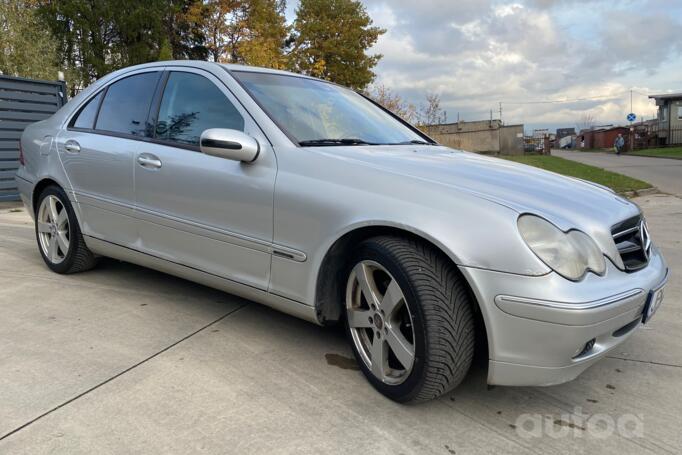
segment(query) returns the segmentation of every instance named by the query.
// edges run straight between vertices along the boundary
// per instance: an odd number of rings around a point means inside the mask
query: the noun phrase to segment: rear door
[[[136,155],[134,184],[136,195],[136,208],[142,250],[147,253],[265,290],[269,282],[273,228],[273,196],[276,171],[276,162],[270,144],[255,123],[220,79],[207,71],[179,67],[164,74],[162,95],[158,100],[152,117],[157,117],[151,145]],[[203,154],[199,149],[199,138],[204,129],[225,128],[243,131],[260,141],[261,153],[254,163],[248,164]]]
[[[79,205],[82,216],[81,224],[84,234],[126,246],[133,244],[137,239],[137,227],[133,217],[134,201],[134,158],[151,133],[146,121],[161,72],[148,70],[118,79],[90,98],[70,121],[68,127],[58,135],[57,142],[58,151]]]

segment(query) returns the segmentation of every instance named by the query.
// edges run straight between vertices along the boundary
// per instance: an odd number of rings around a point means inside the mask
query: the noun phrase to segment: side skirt
[[[134,250],[89,236],[84,236],[85,242],[93,253],[146,267],[176,276],[247,299],[252,300],[293,316],[320,325],[317,318],[315,308],[277,295],[218,276]]]

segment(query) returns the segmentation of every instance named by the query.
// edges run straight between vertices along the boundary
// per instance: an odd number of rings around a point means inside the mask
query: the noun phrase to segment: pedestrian
[[[625,142],[623,135],[619,133],[614,142],[614,148],[617,155],[620,155],[624,146]]]

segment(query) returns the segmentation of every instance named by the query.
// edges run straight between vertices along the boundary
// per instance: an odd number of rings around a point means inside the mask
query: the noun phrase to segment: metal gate
[[[66,89],[64,81],[45,81],[5,76],[0,75],[0,201],[19,199],[14,176],[19,164],[19,139],[25,127],[32,123],[49,117],[61,107],[66,101]]]

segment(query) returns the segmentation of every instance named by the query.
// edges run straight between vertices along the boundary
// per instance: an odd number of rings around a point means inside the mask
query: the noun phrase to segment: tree
[[[419,121],[420,125],[434,125],[446,123],[447,119],[446,111],[440,107],[440,96],[436,94],[426,94],[426,104],[421,109],[421,117]]]
[[[209,0],[205,5],[207,16],[204,25],[204,33],[207,38],[207,46],[209,55],[213,61],[235,63],[276,68],[286,68],[288,59],[284,53],[285,42],[289,32],[284,13],[286,3],[282,0]]]
[[[143,1],[135,0],[108,0],[114,6],[113,17],[113,25],[117,38],[113,44],[113,51],[120,55],[120,66],[126,66],[144,63],[158,60],[161,45],[167,36],[167,32],[164,26],[164,19],[172,6],[168,0],[147,0]]]
[[[53,80],[57,78],[58,65],[57,50],[57,43],[36,14],[35,3],[30,0],[0,0],[0,71],[6,75]]]
[[[375,75],[372,70],[381,58],[380,54],[367,55],[367,50],[373,46],[385,30],[374,26],[363,5],[358,0],[301,0],[296,11],[296,18],[293,25],[294,34],[291,40],[291,68],[296,71],[322,78],[356,89],[363,89],[374,80]]]
[[[285,12],[286,4],[284,0],[252,0],[246,5],[245,23],[245,37],[238,47],[237,52],[239,61],[249,65],[282,69],[287,68],[287,57],[284,53],[285,42],[289,33],[289,28],[286,23]]]
[[[371,87],[367,95],[379,104],[385,108],[409,123],[414,124],[418,123],[419,117],[418,111],[415,105],[404,101],[398,94],[393,92],[382,84],[379,84]]]
[[[588,130],[593,129],[596,124],[595,116],[588,112],[584,112],[581,116],[579,120],[576,124],[578,132],[584,130]]]
[[[170,42],[166,37],[162,42],[159,53],[158,60],[159,61],[163,61],[172,60],[173,58],[173,52],[171,47]]]
[[[184,59],[199,60],[207,60],[208,56],[208,50],[206,47],[206,37],[204,31],[204,24],[208,11],[202,0],[169,0],[170,3],[165,20],[165,28],[169,35],[168,39],[172,50],[172,58],[180,60]]]
[[[381,84],[371,86],[367,94],[373,100],[409,123],[423,129],[424,126],[441,124],[446,123],[447,119],[446,111],[440,107],[440,96],[436,94],[426,94],[426,104],[422,105],[418,109],[414,104],[404,101],[401,96]]]
[[[203,32],[206,38],[206,46],[209,58],[215,62],[230,62],[233,56],[233,50],[241,38],[239,30],[243,29],[243,18],[240,16],[243,11],[241,0],[208,0],[205,4],[206,13],[203,24]]]
[[[39,5],[38,11],[58,42],[58,59],[67,72],[67,78],[73,91],[112,71],[125,66],[157,60],[160,52],[160,46],[169,35],[164,25],[164,19],[168,17],[171,5],[167,0],[147,0],[143,2],[136,0],[35,0]]]

